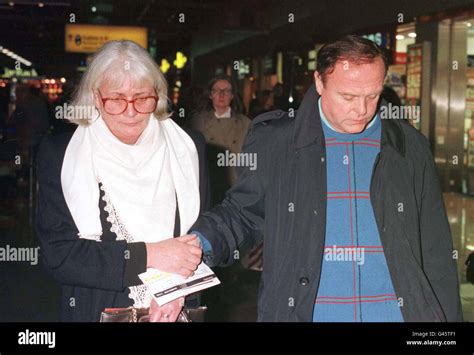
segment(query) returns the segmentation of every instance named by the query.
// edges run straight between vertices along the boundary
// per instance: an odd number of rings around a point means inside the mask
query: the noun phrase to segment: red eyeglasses
[[[117,115],[121,114],[126,111],[129,103],[131,103],[136,112],[143,114],[153,113],[156,109],[159,97],[157,95],[155,96],[138,97],[134,99],[130,100],[123,98],[104,98],[99,90],[97,90],[99,94],[101,100],[105,111],[109,114],[113,115]]]

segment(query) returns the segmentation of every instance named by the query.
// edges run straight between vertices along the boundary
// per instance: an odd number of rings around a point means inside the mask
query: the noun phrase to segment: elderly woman
[[[104,308],[138,307],[151,307],[151,321],[175,321],[182,307],[182,298],[160,307],[152,300],[152,296],[137,276],[151,267],[189,277],[201,261],[201,248],[196,235],[184,235],[198,216],[206,197],[207,175],[198,155],[203,154],[205,142],[202,136],[195,134],[191,137],[171,120],[167,108],[167,84],[157,65],[143,48],[131,41],[111,41],[104,45],[95,55],[82,79],[72,103],[75,115],[72,119],[78,126],[73,134],[50,137],[42,142],[38,158],[38,173],[39,189],[36,231],[41,243],[41,252],[47,268],[62,285],[62,321],[98,321]],[[93,108],[93,116],[88,111],[89,107]]]

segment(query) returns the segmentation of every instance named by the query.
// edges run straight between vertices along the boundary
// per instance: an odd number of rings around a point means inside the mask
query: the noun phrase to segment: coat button
[[[309,279],[305,277],[301,277],[299,281],[302,286],[306,286],[309,282]]]
[[[324,162],[325,160],[325,158],[323,157],[321,157],[321,162]]]

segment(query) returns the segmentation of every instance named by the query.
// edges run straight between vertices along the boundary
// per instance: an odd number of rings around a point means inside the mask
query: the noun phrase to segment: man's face
[[[385,69],[383,61],[380,57],[372,62],[360,64],[356,64],[346,61],[338,61],[335,66],[333,72],[326,74],[325,84],[318,72],[315,72],[316,89],[321,96],[321,101],[322,109],[328,121],[335,130],[342,133],[349,133],[353,134],[362,132],[370,122],[374,116],[376,111],[379,98],[382,91],[385,74]]]

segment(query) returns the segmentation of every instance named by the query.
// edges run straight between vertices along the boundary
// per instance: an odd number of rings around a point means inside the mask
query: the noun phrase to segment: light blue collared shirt
[[[337,132],[330,124],[325,116],[321,106],[321,97],[319,97],[318,102],[318,106],[321,119],[325,125],[331,129],[332,130]],[[371,127],[375,122],[377,118],[378,114],[378,112],[374,118],[373,118],[369,124],[365,129],[367,129]]]

